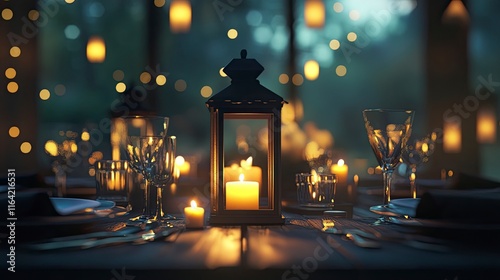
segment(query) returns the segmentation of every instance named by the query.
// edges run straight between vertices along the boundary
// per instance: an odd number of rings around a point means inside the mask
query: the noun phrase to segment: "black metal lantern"
[[[211,205],[210,224],[280,224],[285,221],[281,213],[280,183],[281,179],[281,110],[285,100],[260,84],[257,78],[265,69],[254,59],[247,59],[247,50],[241,50],[241,59],[233,59],[223,70],[232,80],[231,84],[220,92],[211,97],[206,103],[210,113],[211,145],[210,149],[211,183]]]

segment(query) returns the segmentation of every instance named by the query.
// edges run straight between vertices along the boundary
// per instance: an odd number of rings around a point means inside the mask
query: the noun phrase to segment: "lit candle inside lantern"
[[[347,188],[348,171],[348,167],[347,165],[343,159],[339,159],[337,164],[333,164],[331,168],[331,173],[336,175],[337,177],[337,189],[339,190],[343,190]]]
[[[445,120],[444,124],[443,135],[443,148],[444,152],[449,153],[459,153],[461,150],[461,144],[462,140],[461,131],[461,123],[459,122],[446,122]]]
[[[254,158],[250,157],[245,160],[241,160],[240,165],[234,164],[232,166],[224,168],[224,174],[225,182],[234,181],[238,181],[241,174],[243,174],[245,179],[248,181],[253,181],[257,182],[261,187],[262,183],[262,170],[260,167],[252,165],[253,159]]]
[[[190,30],[192,15],[192,11],[190,1],[186,0],[173,0],[170,5],[170,9],[169,13],[170,19],[170,28],[173,33],[182,33],[187,32]]]
[[[174,176],[179,179],[180,175],[187,176],[189,175],[190,171],[190,164],[188,161],[187,162],[183,156],[177,156],[175,160],[174,172]]]
[[[193,199],[191,202],[191,206],[189,207],[185,207],[184,210],[186,228],[203,228],[204,226],[204,208],[200,207],[198,207],[196,203]]]
[[[254,181],[244,181],[244,175],[240,174],[239,181],[235,181],[227,182],[225,186],[226,190],[226,210],[259,210],[259,183]]]
[[[485,107],[480,109],[477,114],[477,141],[480,143],[494,143],[496,140],[496,136],[497,132],[496,130],[497,126],[497,122],[495,112],[493,108],[489,107]]]
[[[325,5],[322,0],[307,0],[304,5],[305,5],[304,10],[304,17],[306,24],[306,26],[313,28],[321,28],[324,26],[325,20]]]
[[[92,63],[101,63],[105,60],[106,52],[106,48],[104,40],[100,37],[96,36],[92,36],[89,40],[87,44],[86,55],[87,53],[87,59]]]

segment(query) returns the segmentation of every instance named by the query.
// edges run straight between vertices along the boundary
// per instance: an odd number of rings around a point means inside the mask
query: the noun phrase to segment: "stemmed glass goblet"
[[[142,222],[149,222],[156,221],[157,215],[156,211],[157,205],[151,202],[158,201],[156,193],[151,187],[152,181],[157,168],[157,161],[164,156],[160,155],[164,150],[163,145],[166,140],[169,121],[169,117],[157,116],[127,116],[122,118],[126,131],[126,137],[125,141],[121,142],[123,148],[131,169],[137,173],[143,175],[144,187],[144,205],[141,216],[130,219]]]
[[[170,225],[169,220],[175,219],[175,217],[163,211],[163,189],[169,185],[173,181],[174,173],[176,146],[176,136],[169,136],[159,145],[159,152],[152,170],[150,180],[157,192],[156,201],[155,219],[162,222],[166,225]]]
[[[400,162],[401,154],[411,134],[412,125],[414,114],[414,110],[380,109],[367,109],[362,111],[369,142],[383,174],[383,206],[374,206],[370,208],[371,211],[385,216],[389,211],[385,212],[384,208],[388,207],[389,201],[391,200],[392,178],[393,172]],[[382,217],[381,222],[385,221],[385,217]]]
[[[408,166],[406,174],[408,177],[410,185],[410,192],[412,198],[417,198],[417,194],[416,177],[417,169],[423,164],[429,161],[430,157],[434,151],[435,147],[435,142],[432,137],[426,136],[426,137],[414,139],[409,141],[403,151],[401,156],[402,162]]]

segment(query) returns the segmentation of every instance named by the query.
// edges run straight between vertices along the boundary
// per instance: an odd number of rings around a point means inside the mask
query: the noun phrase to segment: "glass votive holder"
[[[128,180],[129,182],[128,163],[126,160],[101,160],[96,162],[95,166],[96,192],[96,199],[99,200],[113,201],[118,206],[129,208],[129,191]]]
[[[298,173],[296,175],[297,197],[299,206],[325,208],[330,208],[334,206],[335,195],[337,179],[335,174],[320,174]]]

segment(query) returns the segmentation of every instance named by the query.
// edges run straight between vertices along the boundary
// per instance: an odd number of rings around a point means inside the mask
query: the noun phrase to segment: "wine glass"
[[[417,168],[421,166],[424,163],[428,162],[430,157],[434,151],[435,145],[434,135],[432,137],[427,136],[420,138],[411,139],[407,144],[402,153],[402,162],[408,166],[407,170],[407,174],[410,184],[410,189],[412,198],[417,198],[416,178]]]
[[[378,109],[367,109],[362,111],[369,142],[377,160],[379,165],[382,169],[384,186],[383,193],[383,206],[374,206],[370,208],[371,211],[382,215],[386,215],[391,212],[383,210],[388,206],[391,199],[392,177],[393,172],[399,163],[401,155],[411,134],[412,125],[414,114],[414,110]],[[385,221],[384,217],[379,221]]]
[[[159,152],[152,170],[150,180],[152,186],[156,187],[157,194],[156,201],[155,219],[163,222],[167,225],[169,225],[168,220],[176,219],[174,216],[164,213],[163,208],[163,189],[169,185],[173,181],[174,175],[175,158],[176,148],[176,136],[170,136],[163,139],[162,143],[159,143]]]
[[[141,222],[151,222],[156,221],[157,214],[156,211],[156,204],[151,203],[158,200],[156,192],[152,191],[151,184],[156,167],[156,162],[161,157],[160,153],[164,150],[162,146],[166,138],[170,118],[161,116],[127,116],[122,118],[126,131],[126,136],[125,141],[120,141],[124,150],[131,169],[136,172],[143,175],[144,187],[144,206],[141,215],[130,220],[137,220]]]

